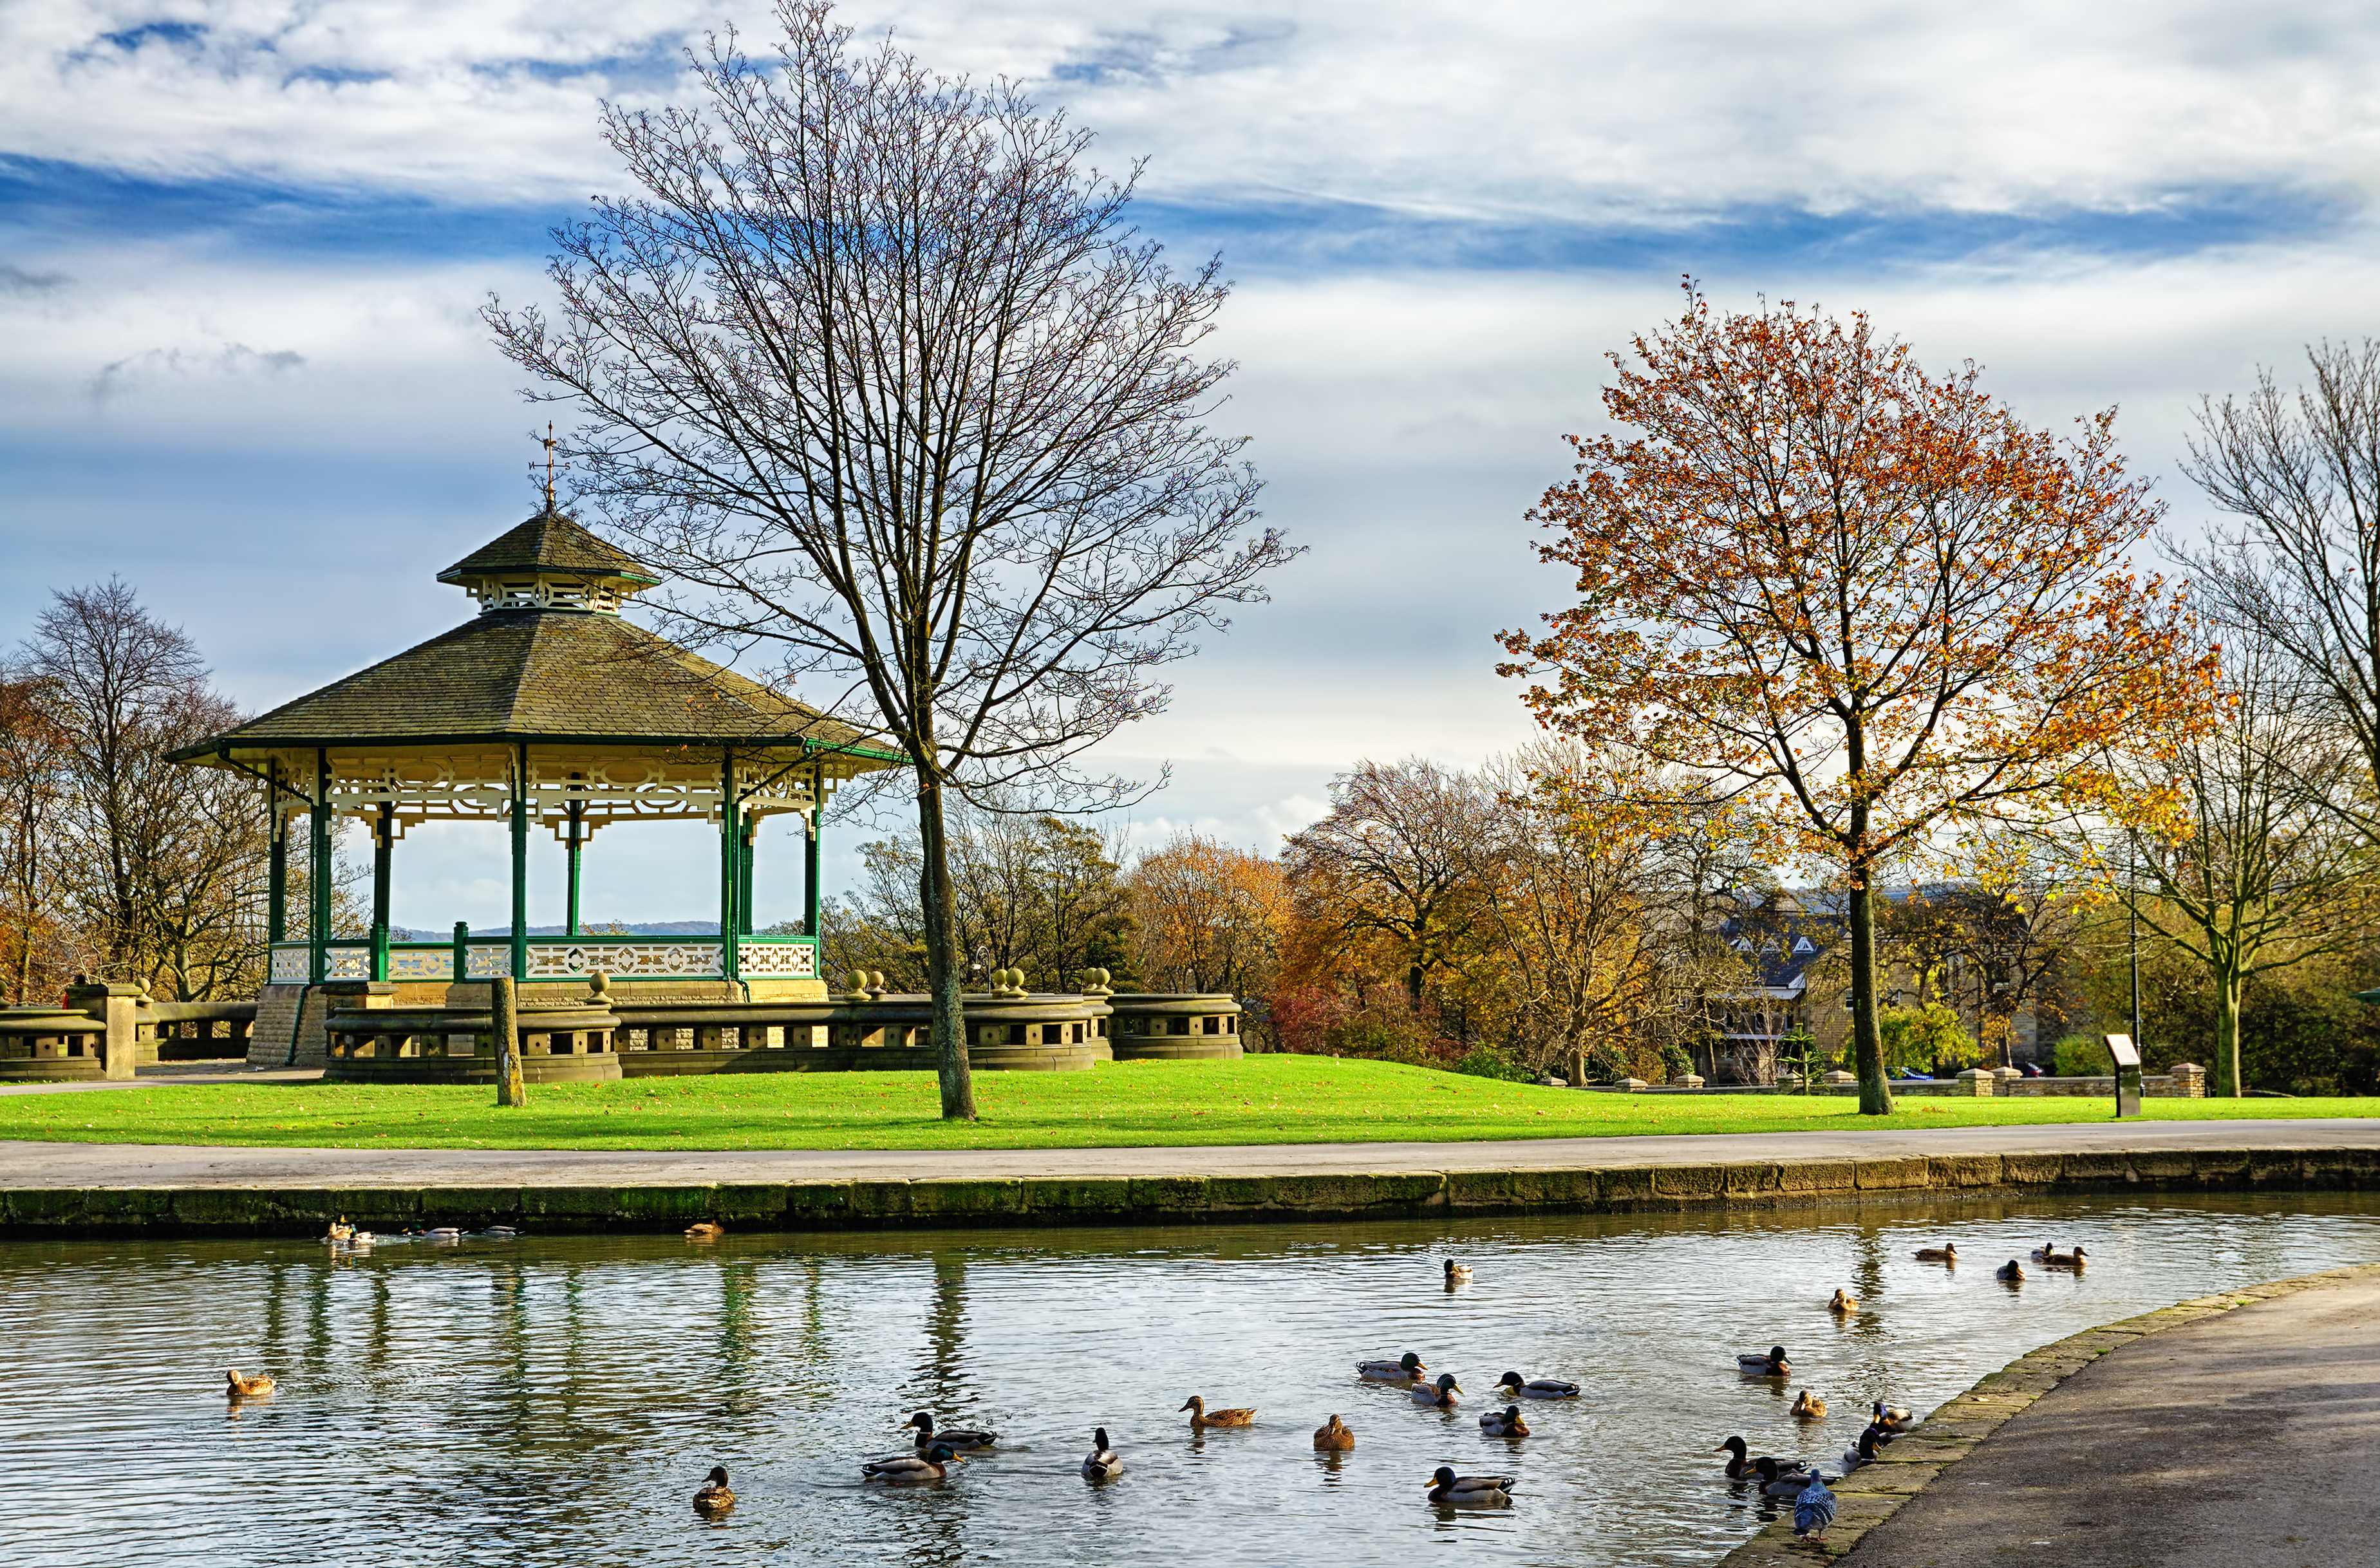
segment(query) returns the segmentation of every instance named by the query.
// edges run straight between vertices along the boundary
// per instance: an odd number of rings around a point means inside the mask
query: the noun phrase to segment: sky
[[[2380,179],[2380,7],[2300,0],[2236,4],[1500,3],[1149,5],[1135,0],[847,5],[841,18],[952,74],[1006,75],[1095,133],[1100,167],[1146,160],[1134,221],[1187,266],[1219,251],[1235,288],[1218,341],[1238,364],[1219,424],[1250,436],[1268,518],[1307,552],[1173,679],[1172,707],[1108,745],[1118,770],[1172,781],[1125,824],[1144,843],[1189,826],[1266,852],[1327,808],[1330,780],[1362,760],[1420,756],[1465,767],[1531,735],[1491,639],[1561,605],[1565,582],[1536,560],[1527,507],[1568,471],[1564,433],[1595,432],[1609,353],[1676,312],[1682,274],[1730,309],[1771,298],[1866,310],[1937,370],[1973,359],[1989,389],[2047,428],[2115,405],[2124,445],[2187,537],[2208,513],[2177,468],[2199,397],[2246,388],[2262,364],[2292,378],[2308,341],[2380,334],[2373,199]],[[534,510],[535,415],[476,316],[484,299],[541,300],[549,231],[625,182],[595,130],[600,101],[652,106],[687,96],[684,51],[730,25],[760,48],[774,30],[766,5],[679,0],[0,0],[0,643],[20,636],[53,589],[119,574],[198,642],[227,693],[260,711],[439,632],[470,610],[434,573]],[[715,910],[705,835],[693,827],[616,829],[589,854],[590,918],[697,919]],[[427,928],[505,918],[500,841],[463,827],[419,833],[400,850],[395,918]],[[796,845],[782,827],[762,843],[761,921],[797,913]],[[830,888],[854,876],[857,823],[832,830]],[[559,872],[539,862],[531,918],[557,917]]]

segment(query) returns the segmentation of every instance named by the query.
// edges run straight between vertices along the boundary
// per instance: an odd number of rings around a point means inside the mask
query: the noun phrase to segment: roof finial
[[[554,511],[554,454],[556,444],[553,435],[553,425],[550,420],[547,435],[543,442],[546,454],[547,473],[544,489],[545,509],[549,515]]]

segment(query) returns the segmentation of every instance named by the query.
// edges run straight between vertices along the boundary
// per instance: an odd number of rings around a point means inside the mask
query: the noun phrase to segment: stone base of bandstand
[[[1123,1037],[1112,1042],[1112,1059],[1119,1062],[1142,1061],[1230,1061],[1242,1059],[1245,1051],[1238,1038],[1223,1036],[1191,1036],[1187,1037]]]

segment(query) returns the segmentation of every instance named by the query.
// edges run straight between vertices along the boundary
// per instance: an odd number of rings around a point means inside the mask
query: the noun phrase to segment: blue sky
[[[1269,480],[1267,514],[1311,551],[1178,678],[1173,710],[1110,748],[1127,771],[1173,764],[1174,785],[1135,813],[1140,834],[1192,823],[1265,849],[1321,810],[1329,778],[1360,758],[1422,754],[1463,764],[1526,738],[1489,637],[1559,604],[1561,583],[1534,562],[1521,513],[1564,468],[1563,432],[1594,428],[1603,354],[1672,310],[1683,272],[1731,305],[1767,295],[1868,310],[1937,366],[1974,359],[1992,388],[2046,424],[2119,404],[2126,444],[2190,530],[2204,511],[2172,469],[2197,395],[2244,386],[2258,362],[2289,365],[2308,339],[2380,332],[2370,196],[2380,173],[2380,13],[2344,5],[1492,4],[1149,6],[1131,0],[1030,0],[997,7],[939,1],[846,7],[947,70],[1013,75],[1096,132],[1104,165],[1148,158],[1137,221],[1189,261],[1219,249],[1237,286],[1221,345],[1241,364],[1228,412]],[[433,573],[529,509],[533,417],[473,313],[486,295],[537,299],[547,229],[620,180],[593,128],[598,99],[656,104],[682,92],[681,49],[714,25],[768,36],[764,6],[435,0],[18,0],[0,6],[0,510],[14,570],[0,578],[0,625],[21,629],[51,587],[121,573],[196,638],[240,701],[267,707],[452,625],[468,605]],[[609,833],[590,864],[592,914],[699,918],[710,900],[695,844]],[[481,847],[456,834],[407,842],[397,918],[424,926],[503,918],[501,878]],[[792,912],[798,889],[763,880],[763,918]]]

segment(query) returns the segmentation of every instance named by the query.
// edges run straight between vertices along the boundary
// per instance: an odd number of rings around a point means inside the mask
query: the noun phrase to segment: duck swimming
[[[2081,1271],[2086,1265],[2087,1259],[2083,1247],[2078,1244],[2070,1254],[2059,1254],[2053,1251],[2040,1259],[2048,1267],[2058,1269],[2067,1269]]]
[[[1740,1371],[1748,1376],[1767,1377],[1786,1377],[1791,1370],[1784,1347],[1777,1344],[1766,1355],[1740,1355],[1735,1358]]]
[[[702,1241],[715,1241],[724,1236],[723,1227],[717,1223],[709,1222],[700,1222],[686,1228],[684,1234],[688,1240]]]
[[[1484,1435],[1494,1437],[1521,1438],[1531,1435],[1531,1430],[1523,1418],[1518,1405],[1510,1405],[1501,1412],[1491,1411],[1479,1416],[1479,1423]]]
[[[1912,1410],[1908,1407],[1889,1404],[1877,1401],[1872,1403],[1872,1420],[1875,1427],[1886,1434],[1896,1434],[1915,1424],[1916,1417]]]
[[[237,1369],[229,1369],[226,1374],[227,1381],[226,1390],[228,1397],[233,1400],[258,1398],[271,1393],[275,1387],[275,1380],[267,1374],[245,1378]]]
[[[1819,1419],[1826,1416],[1828,1407],[1825,1401],[1815,1396],[1813,1391],[1806,1389],[1801,1390],[1789,1413],[1797,1419]]]
[[[723,1467],[715,1466],[710,1471],[706,1481],[692,1497],[692,1506],[697,1512],[706,1514],[722,1513],[733,1508],[736,1497],[728,1483],[728,1475]]]
[[[1253,1407],[1221,1409],[1211,1412],[1206,1411],[1202,1396],[1192,1395],[1179,1410],[1191,1412],[1190,1424],[1194,1430],[1212,1427],[1241,1428],[1252,1425],[1257,1412]]]
[[[331,1225],[325,1239],[332,1242],[348,1241],[355,1234],[353,1225],[347,1222],[346,1216],[340,1215]]]
[[[1733,1481],[1749,1478],[1762,1461],[1749,1456],[1746,1441],[1740,1436],[1732,1436],[1718,1446],[1717,1451],[1730,1453],[1730,1457],[1725,1470],[1727,1477]]]
[[[955,1457],[954,1452],[948,1444],[937,1442],[922,1455],[901,1456],[863,1464],[863,1478],[897,1482],[937,1481],[947,1477],[948,1466]]]
[[[1121,1474],[1124,1463],[1112,1448],[1106,1428],[1098,1427],[1095,1430],[1094,1449],[1082,1460],[1081,1472],[1085,1478],[1092,1480],[1105,1480]]]
[[[1846,1315],[1855,1313],[1858,1308],[1858,1302],[1842,1288],[1837,1288],[1828,1303],[1828,1309],[1838,1314]]]
[[[1500,1380],[1498,1387],[1513,1396],[1534,1399],[1567,1399],[1580,1397],[1581,1390],[1578,1384],[1551,1379],[1525,1380],[1518,1372],[1507,1371]]]
[[[1453,1374],[1441,1374],[1435,1385],[1423,1381],[1417,1381],[1412,1390],[1410,1397],[1416,1404],[1443,1408],[1451,1407],[1459,1403],[1455,1396],[1463,1392]]]
[[[2027,1276],[2017,1259],[2012,1258],[1995,1270],[1995,1278],[2004,1282],[2021,1282]]]
[[[1369,1380],[1409,1381],[1427,1371],[1427,1366],[1415,1353],[1408,1352],[1397,1360],[1376,1359],[1359,1362],[1355,1367],[1360,1377]]]
[[[1448,1259],[1445,1264],[1444,1276],[1446,1285],[1451,1288],[1459,1283],[1468,1282],[1473,1279],[1473,1267]]]
[[[1330,1452],[1349,1452],[1354,1447],[1354,1434],[1344,1424],[1340,1416],[1334,1414],[1329,1419],[1328,1424],[1316,1429],[1312,1444],[1317,1451]]]
[[[1441,1506],[1466,1507],[1500,1506],[1510,1502],[1517,1479],[1510,1477],[1460,1477],[1449,1466],[1440,1465],[1433,1474],[1427,1497],[1429,1503]]]
[[[1915,1251],[1914,1256],[1918,1260],[1956,1263],[1957,1259],[1957,1251],[1954,1244],[1947,1244],[1939,1248],[1920,1248]]]
[[[939,1442],[959,1452],[992,1446],[997,1440],[997,1432],[977,1429],[938,1429],[929,1412],[920,1410],[903,1426],[917,1428],[916,1447],[921,1453]]]

